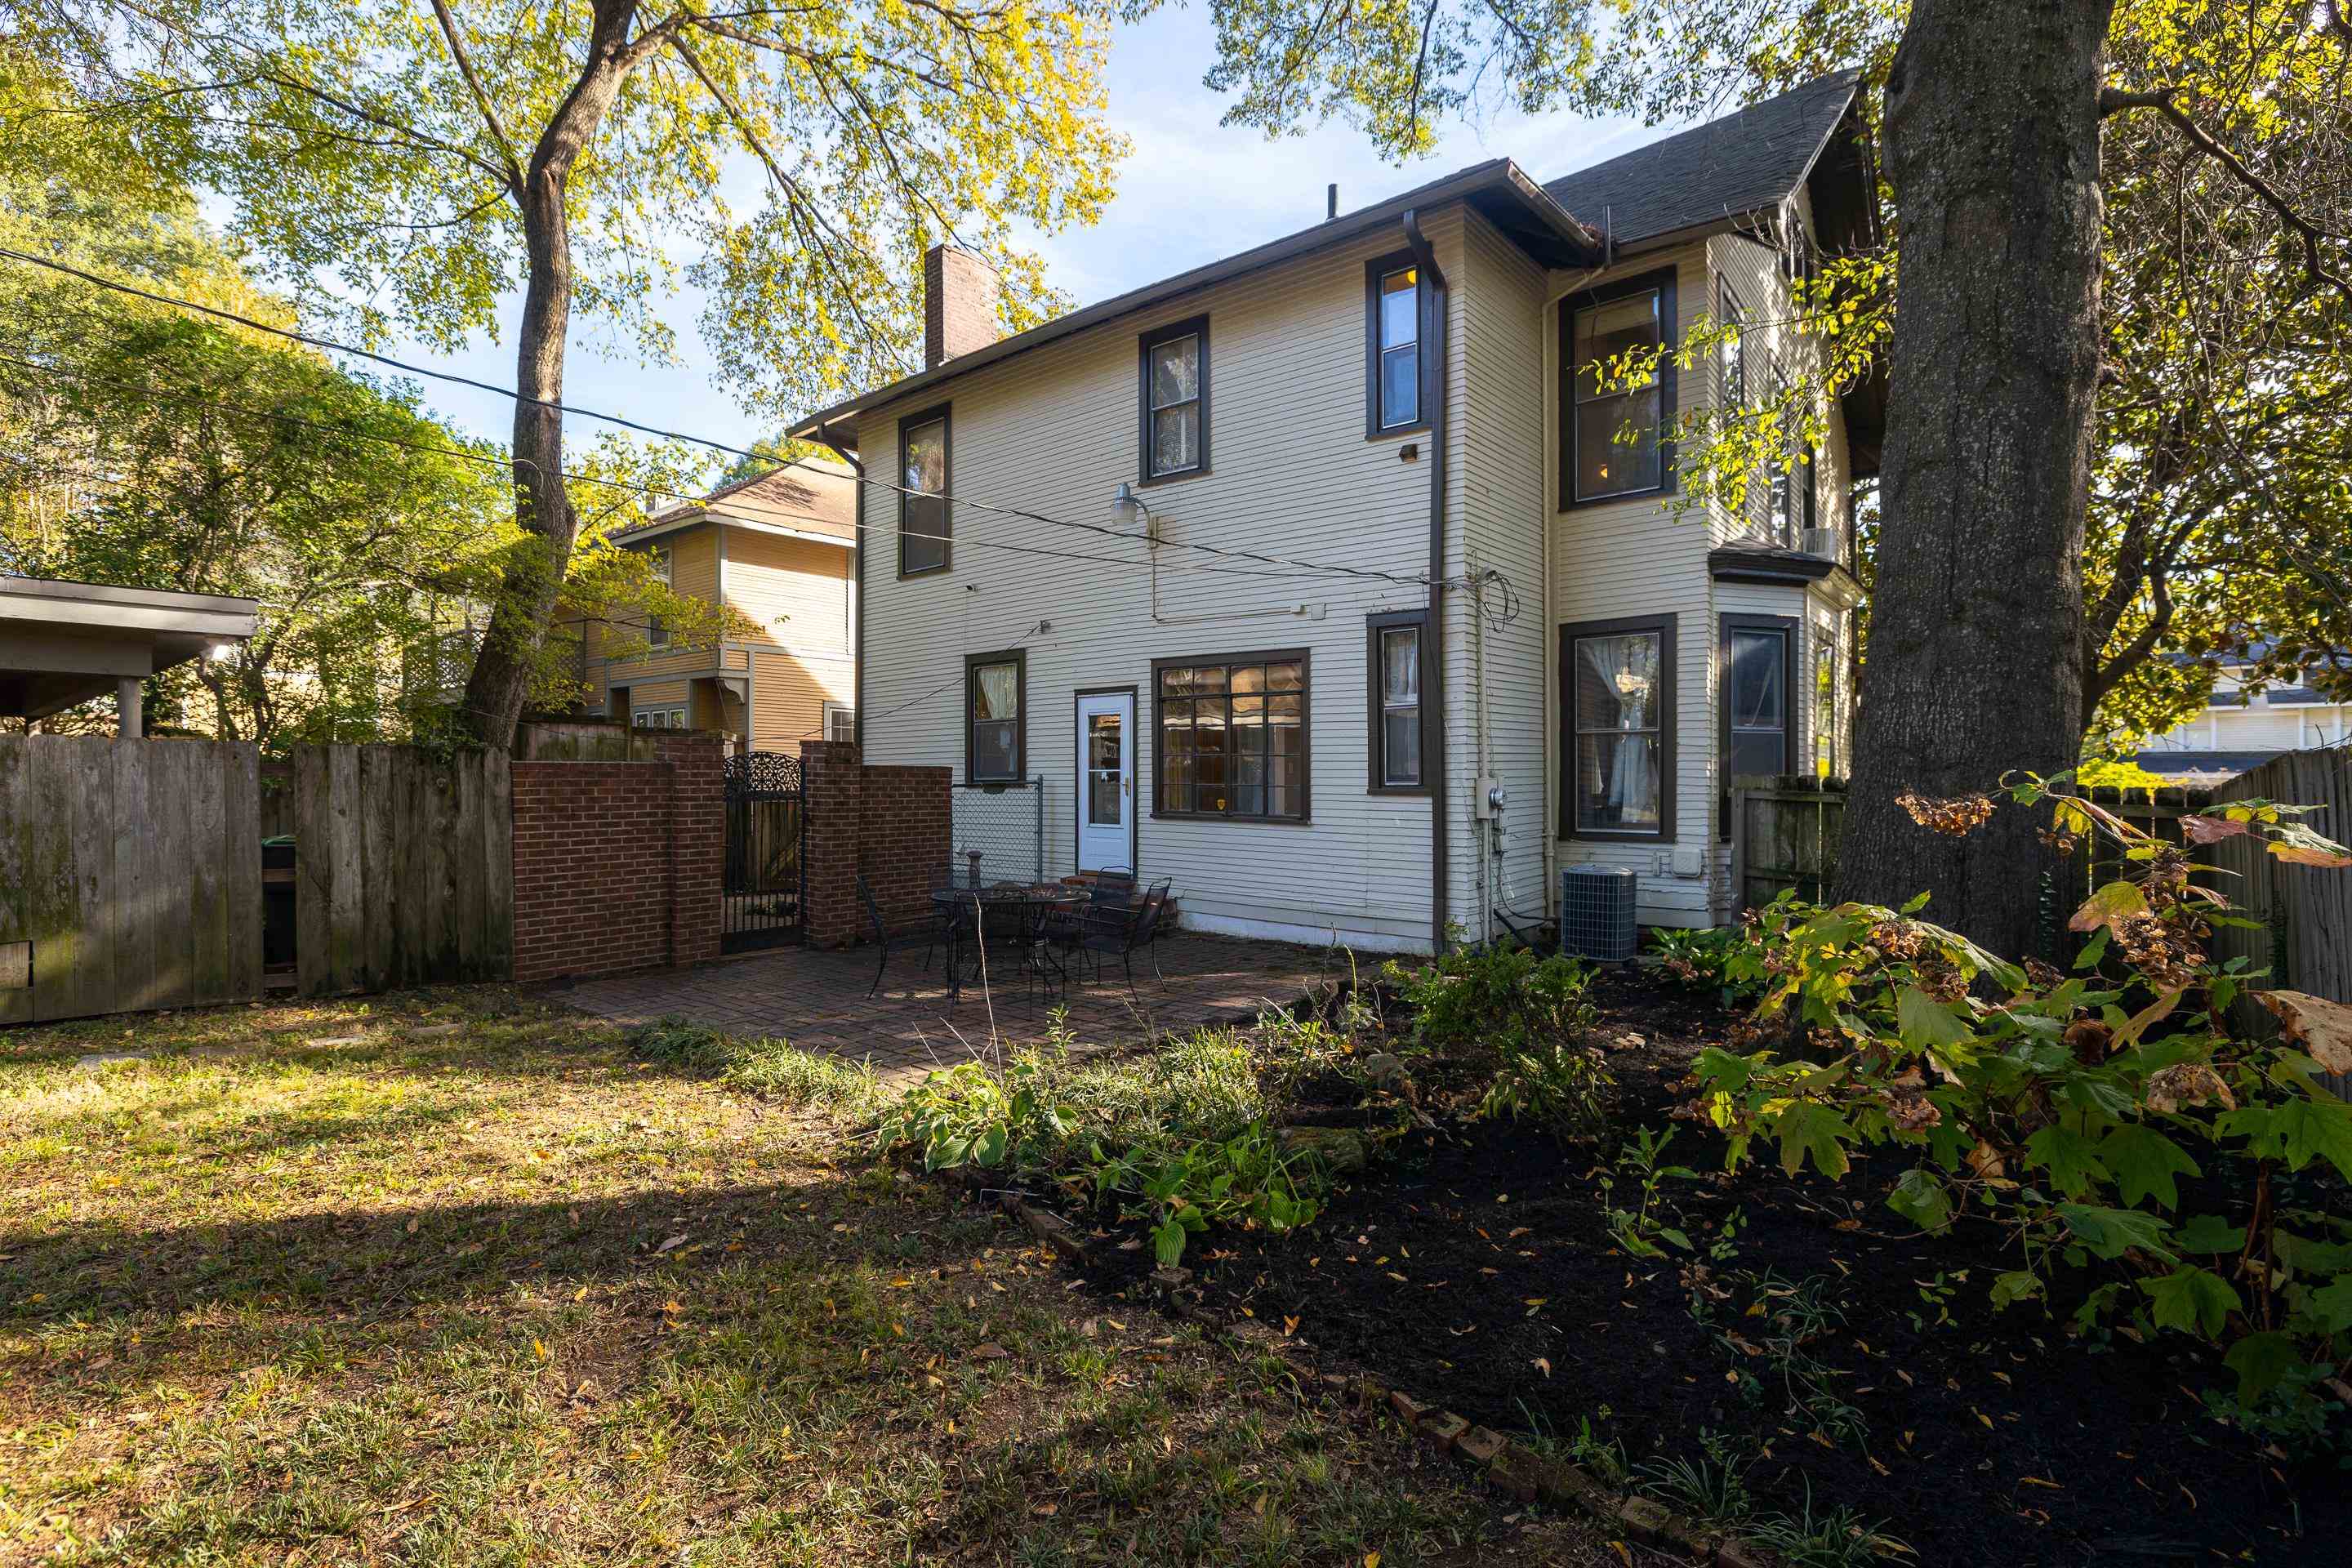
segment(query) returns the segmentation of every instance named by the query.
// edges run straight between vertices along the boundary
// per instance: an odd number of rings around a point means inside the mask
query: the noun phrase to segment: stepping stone
[[[134,1052],[98,1052],[81,1055],[77,1060],[77,1068],[87,1070],[97,1071],[116,1064],[131,1062],[142,1062],[150,1059],[146,1054]]]

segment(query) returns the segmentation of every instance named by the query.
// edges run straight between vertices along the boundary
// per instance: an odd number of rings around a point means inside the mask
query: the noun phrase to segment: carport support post
[[[123,677],[118,679],[117,698],[118,716],[117,738],[124,740],[140,738],[142,733],[142,679],[136,677]]]

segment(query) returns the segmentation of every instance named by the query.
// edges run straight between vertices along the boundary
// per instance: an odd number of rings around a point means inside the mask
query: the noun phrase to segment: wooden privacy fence
[[[509,762],[504,752],[471,751],[443,755],[392,745],[296,746],[291,796],[296,853],[297,982],[305,995],[506,977],[512,967],[514,897]]]
[[[0,736],[0,1025],[234,1001],[260,994],[262,964],[261,881],[257,843],[258,757],[253,745],[179,740],[119,742],[107,737]]]
[[[2269,854],[2252,837],[2239,837],[2200,848],[2200,858],[2228,874],[2221,890],[2266,926],[2263,930],[2221,929],[2214,942],[2217,956],[2246,958],[2251,968],[2270,970],[2267,984],[2352,1004],[2352,870],[2285,864]],[[2221,803],[2258,798],[2321,808],[2306,820],[2317,832],[2343,843],[2352,837],[2352,748],[2338,746],[2281,755],[2221,785],[2214,794]],[[2270,1016],[2249,1005],[2241,1022],[2250,1026],[2273,1026]],[[2332,1079],[2337,1091],[2352,1099],[2352,1074]]]

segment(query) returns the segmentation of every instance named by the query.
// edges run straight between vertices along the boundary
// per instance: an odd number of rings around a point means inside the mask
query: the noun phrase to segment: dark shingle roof
[[[1617,243],[1627,244],[1734,216],[1777,206],[1801,184],[1856,94],[1861,72],[1849,69],[1547,184],[1544,189],[1579,219],[1598,229],[1605,222]]]

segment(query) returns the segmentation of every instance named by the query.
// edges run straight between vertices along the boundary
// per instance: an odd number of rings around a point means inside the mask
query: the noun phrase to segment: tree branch
[[[2143,108],[2154,108],[2171,122],[2191,145],[2223,166],[2263,202],[2302,242],[2305,272],[2313,289],[2324,284],[2333,288],[2352,307],[2352,280],[2326,266],[2321,248],[2322,241],[2347,239],[2322,228],[2301,215],[2283,194],[2229,148],[2195,121],[2179,104],[2179,88],[2168,85],[2145,91],[2127,92],[2114,89],[2104,89],[2098,99],[2100,117]]]
[[[519,191],[522,178],[521,168],[509,134],[477,71],[446,0],[432,0],[433,8],[453,58],[484,120],[495,144],[506,163],[509,187]]]

